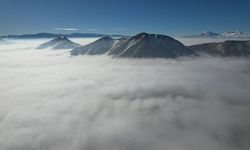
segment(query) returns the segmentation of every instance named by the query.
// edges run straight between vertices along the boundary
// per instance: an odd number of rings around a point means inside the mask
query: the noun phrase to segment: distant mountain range
[[[88,44],[88,45],[76,48],[71,51],[71,55],[86,55],[84,54],[93,55],[104,54],[110,50],[115,45],[117,45],[115,44],[121,40],[117,39],[117,40],[110,37],[103,37],[97,40],[92,43]]]
[[[221,33],[217,33],[210,31],[204,31],[204,32],[198,35],[192,35],[184,36],[182,37],[189,38],[228,38],[235,39],[244,38],[242,39],[246,38],[250,38],[250,33],[243,32],[239,31],[233,31]]]
[[[105,36],[116,37],[121,37],[124,35],[113,34],[109,35],[105,34],[87,33],[76,33],[64,34],[48,33],[38,33],[36,34],[30,34],[14,35],[6,35],[0,36],[0,38],[9,38],[26,39],[43,38],[55,38],[61,35],[63,35],[69,38],[77,38],[94,37],[101,37]]]
[[[62,49],[71,49],[76,48],[82,46],[79,44],[75,43],[71,41],[65,36],[61,35],[62,36],[59,36],[52,40],[42,44],[37,47],[37,49],[43,49],[50,48],[55,50]]]
[[[79,55],[109,55],[113,57],[134,58],[176,58],[182,56],[198,56],[204,54],[204,53],[213,56],[220,56],[224,57],[229,56],[250,56],[250,41],[244,41],[228,40],[224,42],[214,43],[210,43],[195,45],[187,47],[180,42],[171,37],[163,35],[155,34],[149,34],[143,32],[131,37],[124,37],[116,39],[109,37],[105,36],[87,45],[82,46],[69,40],[66,36],[61,35],[52,40],[49,41],[38,46],[37,49],[43,49],[47,48],[56,49],[71,49],[70,53],[74,56]]]
[[[175,58],[181,56],[198,56],[204,54],[204,53],[213,56],[220,56],[224,57],[229,56],[250,56],[250,41],[242,41],[228,40],[224,42],[216,43],[210,43],[195,45],[187,47],[180,42],[170,37],[163,35],[151,34],[145,33],[141,33],[129,38],[124,37],[119,39],[115,39],[108,37],[104,37],[96,41],[85,46],[79,47],[71,50],[71,55],[99,55],[103,54],[110,55],[116,57],[141,58]],[[219,36],[215,33],[204,33],[203,37],[204,36]],[[226,36],[229,34],[222,34]]]
[[[214,56],[224,56],[222,57],[229,56],[250,56],[250,41],[236,41],[230,40],[228,41],[216,43],[209,43],[201,44],[197,45],[189,46],[189,48],[197,52],[198,53],[205,53]]]
[[[83,55],[87,54],[88,55],[96,55],[105,54],[110,55],[116,57],[141,58],[175,58],[181,56],[197,55],[194,51],[188,48],[178,41],[168,36],[162,35],[143,33],[141,33],[129,38],[125,38],[115,39],[108,37],[104,37],[96,41],[85,46],[80,47],[72,50],[71,53],[73,55],[79,55],[79,54]]]

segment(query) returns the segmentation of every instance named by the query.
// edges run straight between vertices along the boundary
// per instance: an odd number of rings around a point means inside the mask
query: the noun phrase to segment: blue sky
[[[196,34],[206,30],[211,30],[217,32],[221,32],[235,30],[250,32],[250,0],[239,0],[235,1],[229,0],[148,0],[0,0],[0,34],[18,34],[44,32],[80,32],[118,34],[125,34],[129,35],[144,31],[152,33],[158,33],[170,35],[179,35]],[[63,31],[64,28],[69,28],[69,31]]]

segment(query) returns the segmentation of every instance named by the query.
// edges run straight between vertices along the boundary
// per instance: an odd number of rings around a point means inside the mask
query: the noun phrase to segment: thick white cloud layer
[[[213,58],[209,57],[192,59],[184,58],[176,60],[166,59],[150,59],[146,60],[132,59],[112,59],[107,56],[83,56],[71,57],[68,51],[36,50],[36,46],[44,41],[32,41],[23,40],[11,45],[0,45],[0,150],[7,150],[249,150],[250,146],[250,61],[242,58]]]

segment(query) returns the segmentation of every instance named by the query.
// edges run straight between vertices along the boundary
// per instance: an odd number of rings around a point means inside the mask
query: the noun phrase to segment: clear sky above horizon
[[[239,30],[247,32],[250,32],[250,0],[190,0],[0,0],[0,34],[18,34],[43,32],[66,33],[76,32],[93,33],[120,34],[124,34],[129,35],[144,31],[152,33],[158,33],[172,35],[181,35],[196,34],[206,30],[217,32]]]

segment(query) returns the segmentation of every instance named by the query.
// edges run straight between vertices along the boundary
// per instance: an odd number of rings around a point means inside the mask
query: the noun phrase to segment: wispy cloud
[[[75,28],[54,28],[54,30],[63,31],[76,31],[80,29]]]
[[[126,28],[114,28],[113,30],[120,31],[124,31],[129,29]]]
[[[99,29],[95,28],[91,28],[86,30],[93,31],[97,31]]]

